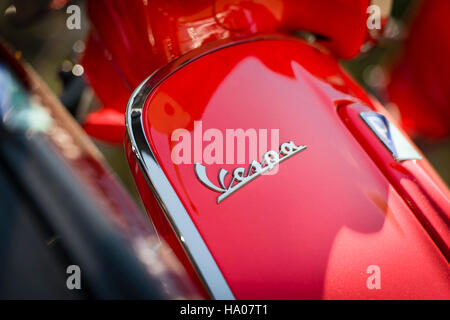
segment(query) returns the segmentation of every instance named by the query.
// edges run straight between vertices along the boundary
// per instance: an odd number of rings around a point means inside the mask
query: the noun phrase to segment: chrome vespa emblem
[[[239,167],[233,170],[233,175],[227,187],[225,184],[225,178],[229,172],[223,168],[219,170],[218,179],[220,186],[213,184],[209,179],[206,173],[206,168],[199,163],[195,163],[195,167],[194,169],[197,177],[205,186],[214,191],[221,193],[217,199],[217,203],[219,203],[241,188],[248,183],[267,171],[270,171],[281,162],[302,151],[308,147],[305,146],[297,146],[292,142],[283,143],[280,147],[280,152],[272,151],[272,150],[265,153],[261,162],[253,160],[250,165],[245,176],[245,168]]]
[[[378,138],[391,153],[396,161],[413,160],[420,160],[421,156],[395,125],[388,120],[384,115],[374,112],[361,112],[360,116]]]

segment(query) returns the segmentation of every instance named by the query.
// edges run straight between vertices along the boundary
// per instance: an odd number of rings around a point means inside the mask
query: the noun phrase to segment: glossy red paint
[[[398,62],[393,69],[390,76],[391,80],[388,86],[389,97],[398,107],[402,116],[402,126],[411,134],[419,134],[431,138],[440,139],[450,137],[450,64],[448,60],[450,53],[450,20],[448,16],[450,9],[450,1],[444,0],[436,0],[434,1],[421,1],[409,31],[402,55],[398,57]]]
[[[101,109],[90,113],[85,120],[83,126],[84,130],[92,137],[107,142],[118,143],[122,141],[125,131],[124,117],[123,113],[132,89],[113,62],[110,53],[102,45],[99,39],[92,33],[88,39],[85,53],[82,59],[82,64],[85,68],[87,77],[91,86],[104,106]],[[104,81],[108,79],[111,81]]]
[[[448,191],[435,178],[426,160],[404,162],[400,165],[387,158],[386,151],[376,144],[354,115],[355,107],[344,109],[352,105],[365,105],[370,109],[376,109],[369,99],[340,68],[334,57],[319,49],[296,40],[280,39],[249,42],[227,47],[201,57],[181,68],[156,87],[144,106],[143,121],[147,139],[158,161],[212,254],[236,298],[243,299],[340,299],[344,298],[365,299],[450,299],[450,268],[444,256],[448,238]],[[173,129],[184,128],[193,133],[193,121],[202,120],[203,130],[216,127],[225,135],[225,129],[279,129],[280,143],[293,140],[297,145],[307,145],[308,149],[280,164],[278,173],[256,179],[219,204],[215,202],[219,194],[204,187],[195,176],[193,163],[176,165],[171,161],[171,151],[176,142],[170,140]],[[371,264],[381,268],[382,290],[369,290],[365,284],[369,276],[366,271]],[[213,181],[221,167],[230,171],[239,166],[247,167],[250,162],[246,159],[246,165],[216,164],[207,165],[208,175]],[[155,203],[147,185],[138,183],[144,203]],[[134,158],[129,151],[128,155],[135,178],[142,182],[142,173],[136,167]],[[171,233],[167,220],[151,215],[164,225],[159,229]],[[421,225],[427,218],[432,225],[437,221],[436,230]],[[353,136],[358,129],[363,132],[362,136]],[[353,126],[349,130],[347,117]]]
[[[102,141],[113,142],[119,141],[123,138],[125,130],[124,121],[124,113],[113,108],[105,107],[97,111],[93,112],[87,115],[83,127],[86,133],[92,137],[98,139]]]
[[[356,103],[344,106],[338,110],[343,120],[392,185],[403,198],[432,237],[448,260],[450,260],[450,231],[449,227],[450,219],[450,193],[444,182],[440,178],[425,158],[418,161],[408,161],[398,162],[394,160],[390,153],[366,125],[361,121],[359,113],[370,110],[367,106]],[[380,106],[375,105],[378,112],[384,114],[390,121],[395,122],[386,111]]]
[[[105,106],[124,112],[126,104],[123,97],[128,97],[136,86],[158,68],[188,52],[220,40],[236,40],[256,35],[277,32],[291,33],[301,30],[317,34],[319,43],[330,50],[339,58],[350,58],[357,54],[367,35],[365,24],[367,17],[366,11],[370,0],[271,0],[267,1],[251,0],[190,0],[188,6],[185,1],[171,0],[134,1],[132,5],[124,0],[96,0],[88,2],[89,15],[92,25],[92,31],[83,61],[88,79]],[[124,127],[97,113],[87,119],[86,126],[94,137],[111,142],[121,143],[117,136],[124,133]],[[110,137],[105,132],[113,132]]]

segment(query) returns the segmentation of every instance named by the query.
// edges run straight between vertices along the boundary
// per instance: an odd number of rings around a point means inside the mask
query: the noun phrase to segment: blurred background
[[[402,124],[447,184],[450,184],[450,155],[449,118],[446,118],[450,109],[448,83],[441,74],[445,73],[448,63],[448,44],[440,43],[439,33],[424,28],[436,28],[433,24],[433,10],[442,10],[438,7],[424,8],[424,3],[436,2],[448,9],[449,0],[393,0],[391,15],[382,33],[377,36],[377,44],[368,41],[361,49],[361,54],[354,59],[342,62],[342,66],[367,90],[381,101],[396,118],[402,117]],[[84,1],[70,1],[81,8],[81,29],[72,30],[65,28],[67,16],[66,10],[67,4],[65,0],[0,0],[0,36],[10,47],[18,58],[30,63],[77,120],[82,123],[88,112],[100,107],[99,101],[85,80],[83,67],[79,62],[86,46],[85,41],[89,28],[89,21],[86,15]],[[112,167],[132,193],[138,199],[125,157],[121,147],[95,141],[98,146]],[[418,102],[417,105],[405,107],[408,103],[404,95],[415,92],[415,88],[434,94],[424,102],[436,105],[434,117],[440,117],[441,127],[435,125],[429,111]],[[433,50],[433,57],[423,67],[430,71],[424,75],[418,74],[411,76],[403,71],[416,59],[422,59],[427,50]],[[444,35],[450,32],[446,18],[435,23],[443,23]],[[414,52],[416,56],[405,56],[405,52]],[[440,84],[432,83],[435,78],[441,80]],[[423,43],[429,40],[434,42],[427,46]],[[448,38],[442,38],[448,43]],[[440,75],[434,72],[440,70]]]
[[[84,1],[70,1],[70,4],[78,5],[81,9],[81,28],[70,30],[66,29],[66,20],[68,16],[66,10],[68,1],[32,0],[0,0],[0,38],[6,43],[19,59],[30,64],[54,93],[68,109],[78,122],[82,123],[87,113],[100,107],[100,103],[93,91],[87,84],[84,75],[84,69],[79,62],[86,45],[85,41],[90,27]],[[103,154],[109,164],[125,186],[142,207],[142,204],[129,169],[128,163],[122,147],[93,140]]]

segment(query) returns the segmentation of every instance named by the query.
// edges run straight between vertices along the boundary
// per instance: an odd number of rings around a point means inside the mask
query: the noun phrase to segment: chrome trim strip
[[[128,102],[125,114],[126,130],[131,147],[140,168],[159,204],[166,216],[198,274],[212,298],[217,299],[231,300],[235,298],[225,279],[206,245],[178,196],[158,163],[154,154],[151,149],[144,132],[142,117],[142,112],[145,101],[154,89],[163,81],[173,73],[197,59],[220,49],[241,43],[269,39],[262,37],[258,39],[249,39],[228,44],[218,47],[180,63],[176,60],[157,70],[139,85],[132,94]]]
[[[152,90],[147,84],[151,77],[149,77],[135,91],[132,95],[127,106],[126,117],[126,124],[127,132],[133,152],[142,171],[153,193],[156,197],[161,207],[194,266],[209,292],[214,299],[235,299],[234,296],[210,252],[172,186],[157,161],[151,149],[145,136],[142,119],[142,112],[143,104]]]
[[[202,57],[218,50],[239,44],[256,41],[271,40],[291,40],[298,41],[299,39],[291,36],[277,35],[267,35],[248,39],[237,40],[231,43],[226,43],[210,48],[195,56],[187,54],[171,62],[157,70],[140,84],[132,94],[128,102],[125,114],[126,130],[129,142],[138,164],[151,189],[198,274],[212,298],[217,299],[230,300],[235,298],[209,250],[169,181],[157,161],[145,136],[142,118],[142,112],[145,101],[154,89],[162,82],[172,74],[186,65]]]

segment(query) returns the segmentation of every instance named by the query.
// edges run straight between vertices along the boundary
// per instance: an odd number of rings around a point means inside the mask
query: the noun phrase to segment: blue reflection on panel
[[[386,147],[397,161],[421,159],[421,157],[414,147],[406,138],[394,124],[381,114],[374,112],[362,112],[360,115],[363,120],[371,129]]]

